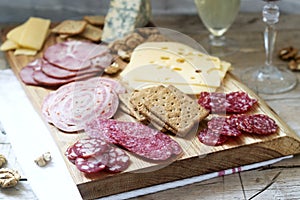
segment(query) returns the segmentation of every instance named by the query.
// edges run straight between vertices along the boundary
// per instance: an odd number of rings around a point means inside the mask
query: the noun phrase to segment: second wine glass
[[[240,5],[240,0],[194,0],[197,10],[199,16],[203,23],[210,33],[208,43],[208,52],[212,55],[222,57],[232,53],[238,50],[238,46],[236,42],[232,40],[226,39],[224,35],[230,27],[234,21],[239,11]]]

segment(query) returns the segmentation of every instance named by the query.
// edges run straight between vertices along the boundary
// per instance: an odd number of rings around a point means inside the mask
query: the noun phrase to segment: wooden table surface
[[[234,174],[216,178],[182,187],[168,190],[140,197],[133,199],[183,199],[187,200],[202,199],[214,200],[219,199],[276,199],[300,199],[300,155],[295,155],[294,158],[282,161],[272,165],[249,171],[239,172]],[[227,33],[227,37],[235,39],[240,44],[240,50],[234,54],[221,58],[227,61],[231,62],[234,67],[233,73],[239,77],[247,67],[258,66],[264,63],[265,55],[262,33],[264,29],[264,25],[261,20],[261,13],[240,13],[233,25]],[[259,94],[292,129],[300,136],[300,122],[299,118],[300,102],[300,84],[296,88],[289,92],[276,95],[269,95]],[[153,21],[157,27],[161,27],[168,28],[179,31],[192,37],[200,43],[208,37],[208,33],[197,16],[153,16]],[[275,49],[276,54],[279,49],[289,46],[300,48],[300,15],[288,15],[282,14],[277,25],[278,34]],[[27,181],[22,181],[17,187],[8,189],[0,189],[0,199],[36,199]],[[6,135],[0,134],[1,153],[8,157],[9,163],[8,167],[21,170],[22,163],[18,163]],[[0,68],[6,68],[7,66],[4,56],[0,53]],[[287,64],[274,56],[274,62],[280,64]],[[299,81],[300,76],[300,72],[296,73]]]

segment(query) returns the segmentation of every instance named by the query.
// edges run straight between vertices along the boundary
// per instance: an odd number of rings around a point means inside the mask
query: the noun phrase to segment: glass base
[[[271,67],[262,67],[260,68],[251,68],[243,72],[241,79],[247,86],[257,93],[272,94],[276,94],[286,92],[294,88],[297,84],[297,77],[290,71],[289,70],[282,67],[281,68]]]
[[[203,45],[205,46],[209,54],[213,56],[220,57],[224,57],[232,54],[238,51],[239,50],[239,46],[238,44],[235,40],[228,38],[223,37],[225,36],[219,37],[221,38],[213,37],[211,34],[208,38],[203,41],[204,43]]]

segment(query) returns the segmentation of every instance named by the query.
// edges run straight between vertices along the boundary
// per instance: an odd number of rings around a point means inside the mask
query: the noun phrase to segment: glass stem
[[[266,69],[264,70],[270,71],[272,67],[272,60],[273,56],[274,48],[277,32],[274,24],[267,24],[267,25],[264,32],[264,41],[266,56]]]

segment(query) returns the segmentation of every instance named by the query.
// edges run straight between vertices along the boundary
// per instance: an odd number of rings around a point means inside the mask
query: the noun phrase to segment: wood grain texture
[[[210,147],[203,145],[192,135],[186,140],[175,138],[184,148],[185,154],[181,159],[175,162],[167,164],[167,166],[160,168],[151,163],[145,162],[131,155],[133,163],[125,173],[111,175],[102,173],[97,176],[91,177],[86,177],[75,168],[69,161],[65,160],[70,173],[84,198],[89,199],[139,188],[173,180],[179,180],[184,178],[216,171],[275,158],[300,152],[299,140],[295,134],[278,115],[274,113],[266,103],[258,96],[237,80],[232,74],[228,74],[223,85],[222,90],[229,91],[241,90],[246,91],[253,97],[259,99],[259,108],[250,112],[257,113],[265,113],[274,118],[280,127],[279,134],[261,137],[252,135],[245,135],[236,140],[232,140],[220,147]],[[49,130],[60,148],[62,155],[67,147],[81,136],[74,134],[65,134],[57,130],[56,128],[49,125]],[[43,98],[48,94],[49,90],[43,88],[31,86],[27,86],[23,84],[24,89],[39,114]],[[33,60],[35,57],[19,56],[14,56],[11,51],[6,54],[8,62],[19,79],[18,73],[24,65]],[[56,37],[50,37],[45,45],[45,48],[58,41]],[[241,192],[241,196],[246,195]],[[240,179],[240,177],[233,177]]]

